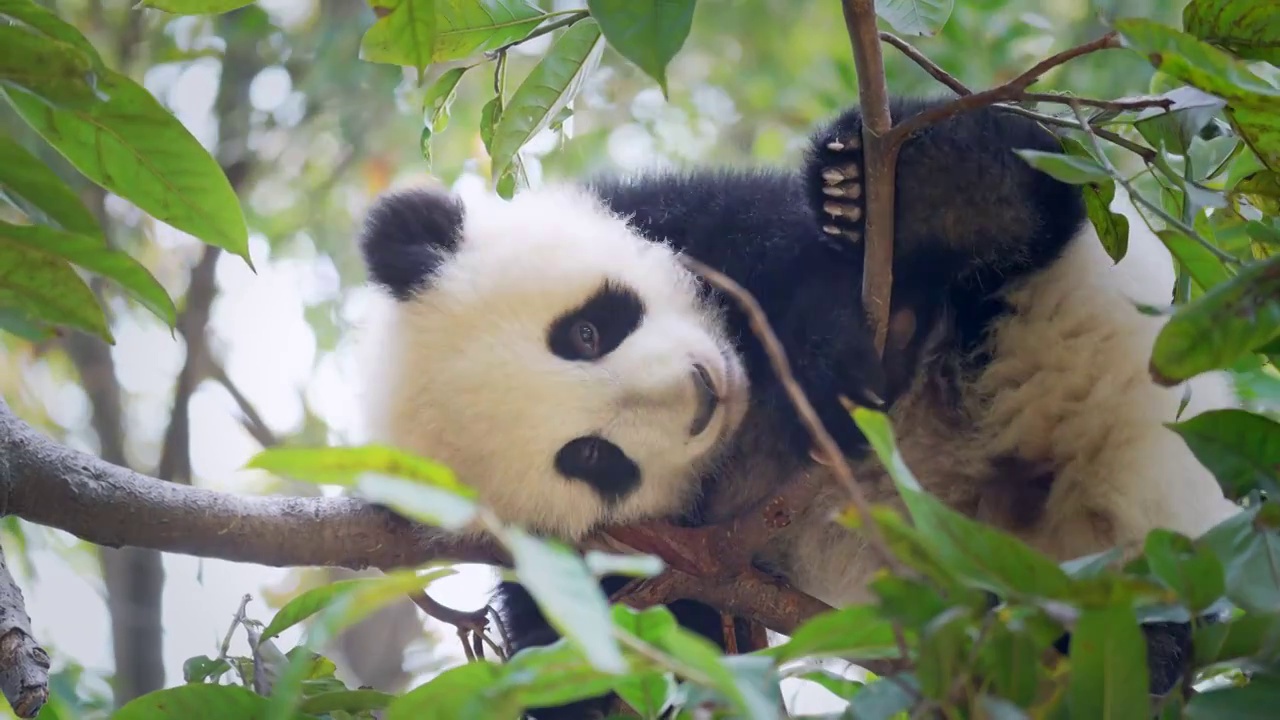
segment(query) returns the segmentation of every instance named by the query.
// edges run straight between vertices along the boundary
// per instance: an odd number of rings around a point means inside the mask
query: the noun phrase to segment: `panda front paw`
[[[826,131],[814,137],[807,169],[806,181],[812,202],[824,235],[833,240],[843,248],[847,248],[850,242],[859,243],[863,236],[865,210],[864,171],[860,116],[854,113],[838,119]]]

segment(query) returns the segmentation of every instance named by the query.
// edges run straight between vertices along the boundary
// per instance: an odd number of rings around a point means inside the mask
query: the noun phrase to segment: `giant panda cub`
[[[739,308],[687,271],[677,257],[684,252],[736,279],[759,300],[790,357],[794,372],[873,502],[898,503],[896,491],[838,400],[888,407],[903,455],[925,488],[958,510],[1015,534],[1059,561],[1142,540],[1156,526],[1197,536],[1237,510],[1166,423],[1175,419],[1186,390],[1152,384],[1147,371],[1150,349],[1164,319],[1139,312],[1135,304],[1169,304],[1174,278],[1170,257],[1140,218],[1133,217],[1127,257],[1114,265],[1086,219],[1080,190],[1030,168],[1013,150],[1061,151],[1053,134],[1036,122],[993,107],[964,113],[917,132],[900,151],[896,183],[894,284],[889,343],[882,363],[876,358],[860,300],[863,202],[860,112],[854,107],[814,132],[800,169],[660,172],[524,191],[511,200],[459,198],[440,190],[399,191],[381,199],[368,215],[361,243],[372,280],[386,291],[386,312],[374,325],[377,362],[369,363],[369,417],[377,439],[446,463],[506,520],[571,541],[602,525],[661,518],[690,523],[719,521],[754,505],[795,475],[827,475]],[[877,565],[860,537],[833,524],[825,514],[844,500],[833,481],[807,517],[794,521],[756,563],[835,607],[870,599],[866,584]],[[497,589],[513,651],[557,638],[522,587],[504,582]],[[1234,403],[1224,377],[1194,378],[1184,417]],[[1163,693],[1176,682],[1181,662],[1158,630],[1152,638],[1152,689]],[[693,601],[670,606],[683,624],[722,643],[719,614]],[[591,718],[605,711],[603,699],[534,712],[538,718]],[[897,100],[890,107],[895,124],[939,101]],[[623,580],[606,578],[605,591],[617,590]]]

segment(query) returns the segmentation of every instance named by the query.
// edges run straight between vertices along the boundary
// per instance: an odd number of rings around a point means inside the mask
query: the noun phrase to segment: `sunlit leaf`
[[[1070,641],[1071,670],[1067,699],[1071,718],[1083,720],[1127,720],[1150,717],[1149,683],[1147,669],[1145,640],[1132,608],[1123,603],[1106,607],[1085,609],[1077,623]]]
[[[170,720],[177,718],[196,720],[224,720],[231,717],[240,720],[265,720],[268,716],[269,699],[237,685],[220,685],[205,683],[195,683],[154,691],[132,700],[111,715],[112,720]],[[300,720],[305,716],[297,715]]]
[[[1265,215],[1272,217],[1280,217],[1280,172],[1262,171],[1243,179],[1233,188],[1233,192],[1243,195],[1248,199],[1250,204],[1259,210]]]
[[[461,718],[483,718],[495,720],[520,720],[520,710],[510,710],[504,714],[497,714],[487,701],[488,692],[503,676],[502,666],[491,662],[480,660],[449,669],[395,699],[386,710],[383,720],[457,720]]]
[[[104,314],[95,295],[66,260],[41,250],[34,249],[10,236],[0,226],[0,309],[12,308],[24,318],[79,329],[99,337],[110,343],[114,342]]]
[[[1183,25],[1187,32],[1204,41],[1224,47],[1240,57],[1261,60],[1280,66],[1280,6],[1272,0],[1192,0],[1183,10]]]
[[[423,589],[439,578],[455,574],[451,568],[439,568],[427,572],[400,571],[383,576],[343,580],[307,590],[292,599],[279,610],[263,632],[262,639],[266,640],[277,636],[285,630],[315,615],[321,614],[312,627],[312,633],[324,638],[334,637],[338,631],[355,623],[380,609],[388,602],[402,598],[411,592]]]
[[[249,460],[245,467],[263,470],[280,475],[317,483],[350,486],[364,473],[377,473],[405,478],[468,496],[474,496],[474,491],[461,484],[449,468],[441,464],[389,446],[371,444],[357,447],[281,447],[264,450]]]
[[[945,25],[953,10],[954,0],[876,0],[874,4],[877,15],[888,23],[899,33],[912,35],[931,36],[937,33]]]
[[[1280,336],[1280,254],[1265,260],[1250,264],[1229,280],[1220,284],[1186,305],[1181,306],[1162,329],[1155,342],[1151,360],[1151,374],[1158,383],[1171,386],[1204,372],[1231,366],[1239,357]]]
[[[899,654],[891,622],[882,617],[876,607],[868,605],[854,605],[822,613],[804,623],[792,633],[789,641],[764,651],[780,663],[804,657],[833,656],[846,658],[850,660],[895,657]]]
[[[1264,503],[1240,512],[1215,526],[1195,541],[1195,545],[1207,549],[1217,557],[1225,572],[1227,596],[1231,601],[1248,611],[1271,613],[1280,612],[1280,504]]]
[[[935,553],[949,564],[951,572],[966,578],[976,586],[1002,595],[1017,594],[1065,599],[1071,589],[1071,581],[1058,565],[1011,536],[993,527],[970,519],[947,507],[922,489],[897,449],[887,416],[858,407],[853,413],[855,421],[892,477],[909,510],[917,528]]]
[[[587,6],[609,44],[624,57],[635,64],[658,83],[665,98],[668,94],[666,68],[684,44],[691,28],[696,0],[587,0]]]
[[[21,94],[24,90],[43,98],[48,102],[68,107],[87,107],[99,101],[99,97],[94,88],[94,65],[90,58],[71,45],[10,25],[0,24],[0,87],[7,87],[9,92]]]
[[[1227,409],[1204,412],[1183,422],[1170,424],[1171,429],[1179,433],[1200,462],[1214,474],[1230,499],[1236,500],[1245,496],[1255,489],[1261,489],[1280,497],[1280,424],[1264,416],[1238,409]]]
[[[1111,180],[1110,176],[1104,168],[1091,158],[1067,155],[1060,153],[1018,149],[1013,151],[1033,167],[1065,183],[1076,184],[1107,182]]]
[[[897,673],[890,678],[880,678],[868,683],[849,703],[850,716],[859,720],[896,720],[900,712],[903,714],[913,706],[919,691],[919,682],[913,672]]]
[[[247,229],[239,201],[224,172],[194,136],[143,87],[116,72],[101,70],[98,86],[110,99],[84,108],[55,109],[26,93],[9,91],[6,95],[22,117],[85,176],[167,224],[249,260]]]
[[[566,640],[562,639],[549,645],[528,647],[513,655],[504,667],[504,677],[490,691],[495,695],[502,695],[502,705],[522,708],[554,706],[588,699],[608,693],[619,679],[616,675],[602,672],[591,665],[576,646]]]
[[[516,154],[525,143],[544,128],[579,92],[585,79],[597,66],[605,44],[598,23],[586,18],[566,30],[530,72],[506,103],[500,118],[493,130],[491,146],[492,166],[491,175],[495,179],[502,177]]]
[[[433,63],[464,58],[478,52],[492,50],[524,38],[548,16],[525,0],[392,0],[380,4],[391,11],[378,19],[365,34],[361,46],[361,58],[367,61],[423,68]]]
[[[57,16],[54,12],[31,0],[0,0],[0,16],[6,16],[18,21],[29,28],[38,31],[52,39],[71,45],[86,55],[95,66],[102,66],[102,61],[96,50],[80,31]]]
[[[153,8],[178,15],[193,15],[216,14],[227,12],[242,7],[253,4],[252,0],[142,0],[139,5]]]
[[[627,666],[611,630],[612,622],[606,597],[580,557],[560,543],[536,538],[517,528],[503,528],[502,541],[512,555],[517,579],[534,598],[539,608],[557,630],[582,650],[595,668],[607,673],[623,673]]]
[[[1164,529],[1155,529],[1150,532],[1145,542],[1144,553],[1152,573],[1179,595],[1193,611],[1200,612],[1219,599],[1225,591],[1225,580],[1222,566],[1214,555],[1203,548],[1195,546],[1190,538]]]
[[[1156,68],[1177,78],[1190,85],[1220,97],[1236,105],[1266,110],[1280,100],[1280,88],[1274,87],[1259,77],[1242,62],[1223,51],[1186,34],[1147,19],[1127,18],[1115,21],[1114,26],[1121,34],[1126,46],[1143,55]]]
[[[429,127],[433,132],[437,133],[446,129],[450,116],[450,109],[456,97],[457,86],[465,73],[470,66],[450,69],[440,76],[425,95],[423,104],[424,112],[424,127]]]
[[[172,327],[176,321],[176,310],[165,289],[146,268],[126,253],[108,248],[101,238],[66,232],[51,227],[31,225],[25,226],[0,223],[0,242],[24,245],[31,250],[62,258],[86,270],[115,281],[144,306]]]
[[[1158,96],[1173,103],[1167,108],[1153,107],[1142,110],[1135,119],[1134,128],[1157,150],[1162,147],[1171,152],[1184,153],[1201,130],[1226,103],[1221,98],[1193,87],[1183,86]]]
[[[1199,693],[1187,705],[1184,717],[1188,720],[1220,720],[1226,718],[1233,720],[1274,720],[1280,705],[1280,679],[1264,675],[1253,678],[1247,685],[1217,689]]]
[[[614,684],[613,689],[629,706],[647,720],[657,720],[666,703],[674,685],[671,675],[650,672],[623,679]]]
[[[96,220],[70,187],[45,164],[10,137],[0,135],[0,194],[15,195],[44,213],[51,220],[67,231],[102,238],[102,231]]]

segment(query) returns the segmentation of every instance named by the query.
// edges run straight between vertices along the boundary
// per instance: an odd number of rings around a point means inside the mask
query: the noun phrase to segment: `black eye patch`
[[[644,303],[632,289],[612,281],[607,281],[580,306],[563,314],[551,323],[548,333],[548,347],[557,356],[567,360],[593,360],[607,355],[618,347],[640,325],[645,313]]]
[[[613,504],[621,500],[636,489],[640,482],[640,469],[617,445],[599,436],[593,435],[576,438],[568,442],[557,452],[554,462],[556,470],[565,477],[586,483],[607,503]]]

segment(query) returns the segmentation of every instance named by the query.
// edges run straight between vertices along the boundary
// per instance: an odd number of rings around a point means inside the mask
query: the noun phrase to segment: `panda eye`
[[[578,445],[578,460],[584,468],[589,468],[595,465],[598,461],[600,457],[600,443],[593,439],[591,441],[585,442]]]
[[[584,320],[575,322],[570,332],[570,337],[576,350],[585,359],[595,358],[599,353],[600,344],[598,331],[594,324]]]

